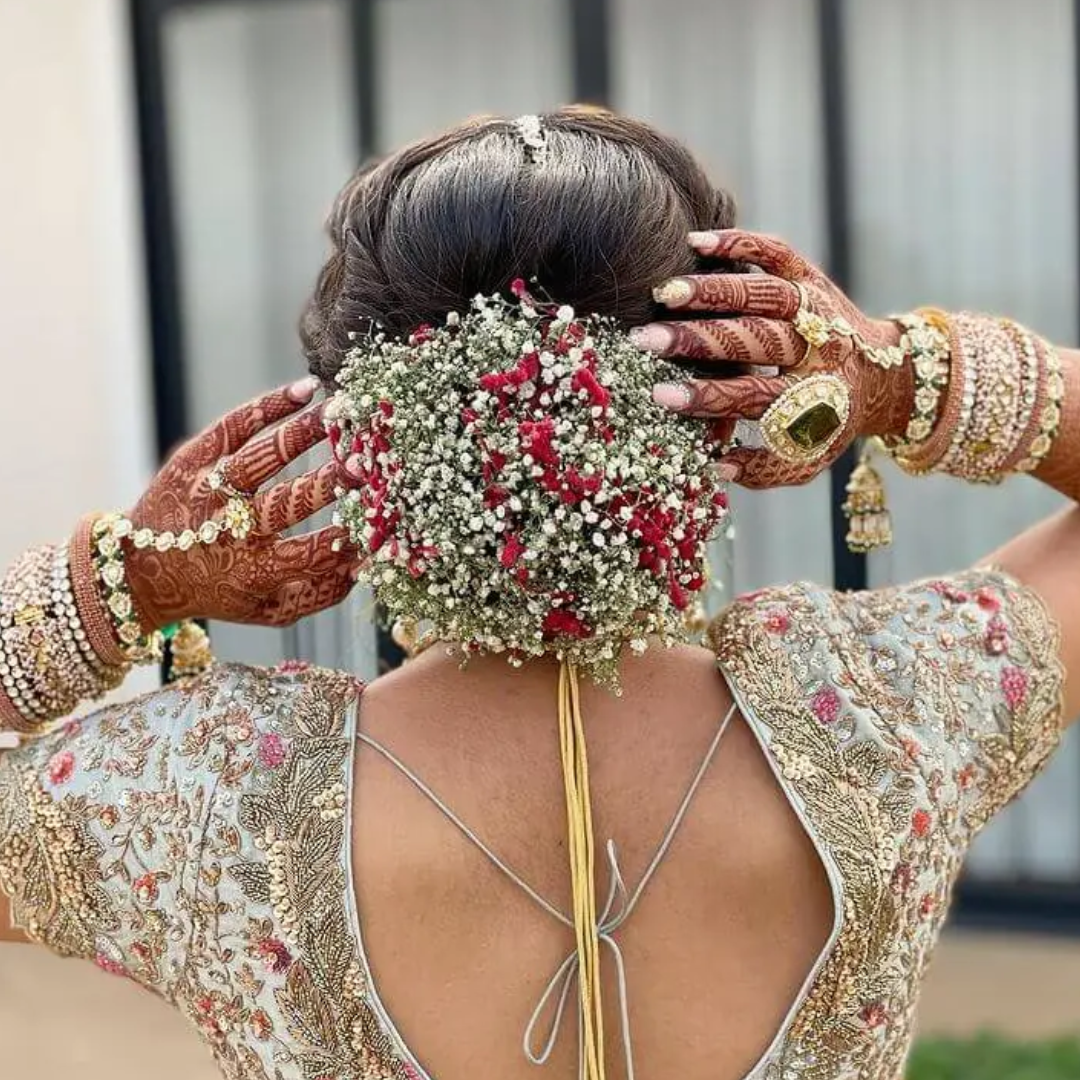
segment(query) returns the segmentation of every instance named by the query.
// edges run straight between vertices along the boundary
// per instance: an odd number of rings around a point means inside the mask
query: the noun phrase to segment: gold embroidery
[[[709,638],[719,662],[758,726],[790,792],[841,881],[843,905],[840,935],[765,1074],[768,1080],[899,1080],[907,1053],[918,990],[968,844],[980,826],[1031,781],[1059,739],[1062,676],[1054,628],[1035,596],[999,574],[977,572],[944,582],[866,594],[838,595],[804,586],[772,591],[732,607],[711,627]]]

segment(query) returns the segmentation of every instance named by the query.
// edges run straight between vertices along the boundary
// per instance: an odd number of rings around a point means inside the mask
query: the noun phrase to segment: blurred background
[[[161,454],[179,438],[250,395],[302,372],[295,322],[325,252],[321,224],[334,195],[360,160],[473,114],[538,112],[572,100],[609,104],[681,136],[739,198],[742,224],[781,234],[828,267],[864,308],[879,314],[923,304],[1002,311],[1064,344],[1077,341],[1080,295],[1078,2],[1070,0],[679,0],[678,5],[650,0],[0,0],[0,344],[5,388],[0,397],[0,559],[69,530],[81,512],[130,504]],[[1036,787],[979,842],[958,902],[956,924],[995,934],[958,937],[947,947],[923,1017],[931,1030],[967,1030],[987,1024],[1027,1034],[1080,1029],[1080,740],[1074,736]],[[866,561],[846,553],[838,510],[846,477],[843,467],[803,490],[739,497],[735,543],[717,551],[717,574],[727,592],[800,577],[857,589],[965,566],[1054,507],[1054,499],[1027,480],[980,492],[948,481],[887,477],[898,537],[891,551]],[[216,630],[218,653],[263,662],[294,654],[372,674],[392,657],[364,599],[288,632]],[[29,961],[0,946],[0,1033],[41,1070],[28,1003],[52,960]],[[109,1037],[111,1006],[92,972],[85,987],[69,974],[67,1006],[47,980],[39,988],[50,1018],[97,1008],[68,1053],[88,1068]],[[153,1045],[170,1021],[157,1010],[145,1032]]]

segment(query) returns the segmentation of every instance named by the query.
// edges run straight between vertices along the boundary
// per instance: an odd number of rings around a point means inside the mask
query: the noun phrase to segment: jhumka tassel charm
[[[875,440],[868,440],[863,447],[858,464],[852,473],[846,488],[847,499],[841,507],[850,524],[845,540],[850,551],[857,553],[866,553],[886,547],[893,541],[891,516],[886,504],[886,495],[882,478],[873,463]]]
[[[198,677],[208,671],[215,663],[209,636],[204,628],[194,621],[186,620],[176,628],[175,632],[169,639],[171,656],[170,681],[176,681]]]

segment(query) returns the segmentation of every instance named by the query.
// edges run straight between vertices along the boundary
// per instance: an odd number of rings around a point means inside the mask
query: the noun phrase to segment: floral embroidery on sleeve
[[[782,785],[817,842],[835,888],[841,921],[839,935],[778,1047],[763,1069],[764,1080],[854,1080],[902,1076],[920,984],[947,910],[952,889],[974,832],[1031,781],[1059,740],[1062,676],[1055,629],[1037,597],[1003,575],[982,571],[902,589],[843,595],[805,585],[767,591],[733,604],[713,625],[708,638],[750,724],[775,762]]]

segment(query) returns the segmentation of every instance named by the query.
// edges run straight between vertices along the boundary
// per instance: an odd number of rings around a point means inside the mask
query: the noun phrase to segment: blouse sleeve
[[[1060,741],[1064,684],[1058,629],[1037,594],[996,569],[981,569],[892,589],[839,593],[803,584],[763,592],[736,602],[711,633],[722,666],[737,683],[752,684],[758,667],[765,669],[757,698],[795,722],[830,729],[841,740],[863,723],[901,772],[910,764],[921,772],[934,800],[955,809],[960,836],[967,841],[1030,784],[1051,756]]]
[[[109,972],[125,975],[167,994],[170,973],[180,969],[199,892],[200,855],[217,789],[237,779],[234,747],[251,723],[225,709],[235,678],[226,667],[202,679],[170,688],[68,723],[11,751],[0,752],[0,887],[10,900],[13,923],[31,938],[63,956],[90,959]]]
[[[906,730],[931,763],[941,766],[942,783],[953,783],[971,835],[977,832],[1031,783],[1051,757],[1061,738],[1064,677],[1058,628],[1038,594],[1007,575],[994,569],[979,569],[898,589],[836,595],[837,612],[852,627],[858,646],[847,665],[854,684],[889,694],[894,705],[893,724]]]

